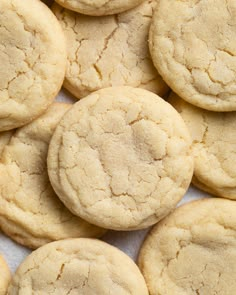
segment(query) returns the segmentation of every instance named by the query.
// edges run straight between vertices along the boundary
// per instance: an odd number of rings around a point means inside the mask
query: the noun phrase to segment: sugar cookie
[[[137,6],[142,2],[145,0],[92,0],[94,1],[88,0],[57,0],[55,1],[66,8],[80,13],[89,15],[94,16],[98,16],[109,15],[119,13],[128,10]]]
[[[59,197],[73,213],[96,225],[117,230],[128,230],[145,228],[155,223],[168,214],[176,205],[186,192],[192,177],[193,169],[193,160],[190,154],[190,136],[182,119],[172,106],[153,93],[140,88],[122,87],[102,89],[92,94],[73,105],[60,122],[56,129],[49,146],[48,161],[49,176],[52,184]]]
[[[236,200],[236,156],[235,152],[236,148],[236,112],[220,113],[207,111],[191,105],[179,98],[176,94],[172,93],[168,101],[179,111],[187,126],[192,136],[193,143],[192,147],[195,161],[194,170],[194,176],[192,181],[197,187],[215,195]]]
[[[184,1],[174,0],[170,1],[162,0],[158,0],[150,31],[150,49],[154,64],[168,85],[181,97],[192,104],[202,108],[214,111],[236,111],[236,4],[236,0],[230,0],[226,1],[222,0],[194,0]]]
[[[0,0],[0,59],[1,63],[0,72],[0,131],[9,130],[23,125],[31,121],[43,113],[52,102],[61,87],[64,78],[66,65],[66,48],[64,35],[56,18],[47,6],[40,1],[36,0]]]
[[[10,271],[3,257],[0,254],[0,295],[6,295],[9,282],[10,282],[11,276]]]
[[[62,26],[66,35],[68,46],[68,66],[64,83],[64,87],[78,98],[84,97],[94,91],[111,86],[121,86],[125,85],[129,86],[145,88],[162,96],[167,93],[169,89],[156,70],[151,60],[149,52],[147,39],[152,16],[156,1],[154,0],[148,0],[136,8],[124,13],[112,16],[102,17],[93,17],[80,15],[62,8],[57,5],[53,5],[53,10]]]
[[[65,112],[69,109],[70,105],[58,103],[54,103],[49,108],[47,112],[38,119],[23,127],[18,129],[12,137],[9,143],[4,149],[2,155],[2,162],[0,166],[0,226],[4,232],[16,241],[28,247],[35,248],[52,241],[62,239],[73,237],[95,237],[100,235],[105,231],[90,224],[71,214],[60,201],[53,190],[48,179],[46,164],[48,145],[53,132],[57,124]]]
[[[211,199],[204,199],[190,203],[179,208],[153,228],[143,245],[139,257],[139,265],[148,285],[150,295],[164,295],[168,294],[175,295],[191,295],[202,294],[213,295],[218,294],[231,295],[235,293],[236,287],[236,201],[213,198]]]
[[[8,291],[8,295],[19,294],[39,294],[43,295],[52,294],[69,294],[106,295],[114,294],[125,295],[148,295],[148,291],[144,279],[135,263],[124,253],[118,249],[104,242],[93,239],[72,239],[70,240],[58,241],[46,245],[33,252],[19,267],[11,283]]]

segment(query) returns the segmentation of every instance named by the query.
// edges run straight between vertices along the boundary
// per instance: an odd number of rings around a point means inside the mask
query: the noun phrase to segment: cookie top
[[[92,0],[94,1],[88,0],[56,0],[59,4],[71,10],[78,12],[82,14],[88,14],[86,15],[96,16],[109,15],[119,13],[135,7],[145,0]]]
[[[49,142],[57,124],[65,112],[69,109],[70,105],[58,103],[54,103],[49,108],[47,112],[38,119],[23,127],[18,129],[12,137],[8,145],[5,146],[2,155],[2,162],[0,165],[0,228],[14,240],[28,247],[35,248],[52,241],[62,239],[73,237],[95,237],[101,235],[105,231],[90,224],[71,214],[60,201],[51,186],[48,177],[46,163]]]
[[[66,64],[66,47],[63,33],[57,20],[48,7],[40,1],[36,0],[1,0],[0,3],[0,58],[1,62],[0,73],[0,131],[9,130],[23,125],[37,117],[45,111],[52,102],[60,88],[64,79]]]
[[[124,253],[118,249],[104,242],[93,239],[72,239],[70,240],[58,241],[46,245],[33,252],[19,267],[10,285],[8,292],[9,295],[35,292],[35,294],[75,294],[98,295],[108,295],[112,294],[127,295],[148,295],[147,288],[144,279],[135,263]]]
[[[0,254],[0,295],[5,295],[7,291],[8,285],[10,281],[11,277],[10,271],[3,257]]]
[[[154,15],[150,31],[150,50],[155,65],[162,76],[169,86],[181,97],[192,104],[208,110],[217,111],[236,111],[236,44],[234,40],[236,39],[236,4],[235,0],[222,1],[223,0],[205,0],[199,1],[193,0],[185,1],[175,0],[171,1],[159,0]]]
[[[153,228],[143,245],[139,257],[139,265],[144,275],[149,289],[150,295],[164,295],[168,294],[175,295],[189,295],[204,294],[213,295],[218,294],[231,295],[235,293],[236,283],[236,202],[229,200],[210,198],[212,199],[204,199],[190,203],[179,208]]]
[[[218,113],[204,110],[189,104],[180,98],[175,94],[173,92],[169,98],[169,102],[179,111],[186,124],[189,129],[193,142],[192,148],[195,161],[193,183],[200,188],[215,195],[232,199],[236,199],[236,156],[235,152],[236,148],[236,138],[235,134],[236,126],[236,112]]]
[[[64,87],[66,88],[78,98],[84,97],[92,92],[106,87],[127,85],[129,86],[145,88],[162,96],[167,93],[169,89],[156,70],[151,59],[148,47],[148,35],[151,19],[156,2],[155,0],[148,0],[141,5],[127,12],[112,16],[102,17],[91,17],[78,14],[68,10],[64,9],[57,5],[53,5],[53,10],[62,26],[66,36],[68,45],[68,66],[64,83]]]
[[[187,189],[191,180],[193,169],[193,158],[188,154],[191,141],[188,131],[182,119],[172,106],[156,95],[143,89],[127,87],[115,87],[101,90],[92,94],[73,105],[60,122],[56,129],[49,146],[48,161],[49,177],[56,192],[68,208],[77,215],[94,224],[107,228],[118,230],[140,229],[152,225],[169,213],[183,196]]]

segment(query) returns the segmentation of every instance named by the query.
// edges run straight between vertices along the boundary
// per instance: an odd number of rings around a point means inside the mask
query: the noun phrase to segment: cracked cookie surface
[[[141,4],[144,0],[92,0],[94,1],[88,0],[56,0],[59,4],[66,8],[80,13],[89,15],[94,16],[110,15],[113,14],[123,12]]]
[[[60,88],[64,79],[66,64],[66,47],[64,35],[56,18],[46,5],[39,1],[35,0],[0,0],[0,58],[1,62],[0,73],[0,131],[9,130],[24,125],[40,115],[45,111],[52,102]]]
[[[231,295],[235,293],[236,285],[236,219],[235,215],[236,205],[235,201],[222,199],[212,198],[210,199],[204,199],[187,204],[177,209],[170,215],[155,226],[147,237],[141,249],[139,257],[139,265],[144,276],[149,289],[150,295],[165,295],[169,294],[174,295]]]
[[[0,167],[0,228],[9,236],[14,240],[22,244],[31,248],[36,248],[46,243],[56,240],[75,237],[97,237],[103,234],[104,230],[96,227],[75,216],[68,211],[58,198],[50,184],[47,172],[47,154],[49,142],[57,124],[66,111],[70,108],[70,104],[54,103],[49,108],[45,114],[29,124],[16,130],[10,141],[3,150]]]
[[[4,148],[9,142],[11,138],[14,133],[14,130],[10,130],[10,131],[1,132],[0,135],[0,157],[2,153]]]
[[[156,1],[152,0],[148,0],[136,8],[124,13],[112,16],[102,17],[94,17],[84,16],[64,9],[57,5],[53,5],[53,10],[62,26],[67,39],[68,49],[68,65],[64,85],[70,92],[78,98],[84,97],[92,92],[106,87],[127,85],[128,86],[144,88],[162,96],[167,93],[169,89],[153,65],[148,48],[148,34],[152,16]]]
[[[106,295],[114,294],[125,295],[148,295],[148,291],[143,277],[135,263],[124,253],[118,249],[104,242],[93,239],[71,239],[48,244],[40,248],[27,257],[25,261],[19,267],[10,285],[8,292],[9,295],[22,294],[39,294],[43,295],[52,294],[69,294]]]
[[[172,93],[169,98],[169,102],[176,108],[184,120],[189,130],[192,137],[192,149],[195,163],[194,168],[194,176],[192,180],[193,184],[206,191],[225,198],[236,199],[236,138],[235,134],[236,126],[236,112],[230,112],[222,113],[207,111],[189,104],[177,96],[176,94]]]
[[[8,285],[10,281],[11,277],[10,271],[3,257],[0,254],[0,295],[6,295]]]
[[[193,171],[193,159],[190,153],[191,140],[187,129],[181,117],[173,107],[155,94],[140,88],[122,87],[115,87],[97,91],[73,105],[63,118],[58,125],[50,143],[48,157],[48,167],[50,180],[59,197],[73,213],[96,225],[117,230],[125,230],[145,228],[155,223],[172,211],[187,189],[191,180]]]
[[[236,111],[236,44],[234,40],[236,39],[236,4],[235,0],[194,0],[186,1],[176,0],[172,1],[160,0],[157,5],[150,31],[150,38],[149,42],[151,54],[155,65],[162,76],[169,86],[181,97],[187,101],[197,106],[208,110],[217,111]]]

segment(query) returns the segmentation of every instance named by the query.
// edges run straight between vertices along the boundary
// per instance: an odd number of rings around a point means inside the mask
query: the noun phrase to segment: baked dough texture
[[[194,168],[194,176],[192,180],[193,184],[202,189],[218,196],[236,200],[236,138],[235,134],[236,128],[236,112],[218,113],[204,110],[189,104],[178,97],[176,94],[172,93],[169,98],[169,102],[177,109],[184,120],[189,130],[192,137],[192,149],[195,163]]]
[[[85,14],[93,16],[97,16],[110,15],[118,13],[123,12],[141,4],[144,0],[92,0],[94,1],[88,0],[56,0],[59,4],[68,9],[78,12],[82,14]]]
[[[152,16],[156,1],[152,0],[148,0],[139,6],[127,12],[116,15],[104,17],[94,17],[86,16],[64,9],[57,5],[53,5],[53,11],[61,24],[67,38],[68,52],[68,65],[64,85],[65,88],[78,98],[84,97],[92,92],[106,87],[127,85],[128,86],[144,88],[162,96],[167,93],[169,89],[154,67],[150,55],[148,45],[148,34]]]
[[[112,294],[127,295],[148,295],[148,291],[143,277],[135,263],[124,253],[118,249],[108,244],[98,240],[92,239],[73,239],[69,240],[59,241],[45,245],[34,252],[20,265],[12,281],[8,291],[8,295],[25,294],[38,294],[42,295],[55,294],[60,295],[65,294],[108,295]]]
[[[0,135],[0,157],[2,153],[4,148],[9,142],[11,138],[14,133],[14,130],[10,130],[10,131],[1,132]]]
[[[236,208],[236,202],[229,200],[213,198],[209,199],[204,199],[190,203],[179,208],[153,228],[143,245],[139,257],[139,265],[148,285],[150,295],[230,295],[235,294],[236,286],[236,218],[235,214]]]
[[[52,102],[61,87],[64,78],[67,58],[65,39],[61,28],[56,18],[47,6],[40,1],[36,0],[0,0],[0,59],[1,63],[0,70],[0,131],[9,130],[23,125],[31,121],[43,113]]]
[[[104,230],[91,225],[70,213],[60,201],[53,190],[50,184],[47,172],[46,161],[49,142],[53,132],[57,124],[65,112],[69,109],[70,105],[58,103],[54,103],[49,108],[47,112],[38,119],[23,127],[18,129],[12,137],[8,145],[5,146],[2,155],[2,162],[0,165],[0,228],[14,240],[22,244],[31,248],[36,248],[46,243],[56,240],[75,237],[96,237],[103,234]]]
[[[168,85],[181,97],[190,103],[205,109],[215,111],[236,111],[236,4],[236,0],[191,0],[187,1],[177,0],[169,1],[163,0],[159,0],[154,15],[150,31],[150,49],[154,64]]]
[[[193,168],[193,159],[190,153],[191,140],[187,129],[182,119],[172,106],[156,95],[143,89],[127,87],[115,87],[97,91],[73,105],[63,118],[58,125],[50,143],[48,155],[48,165],[49,175],[52,185],[62,201],[73,213],[94,224],[107,228],[118,230],[128,230],[145,228],[157,222],[173,210],[186,191],[192,178]]]
[[[0,295],[6,295],[7,290],[9,282],[10,282],[11,276],[10,271],[3,257],[0,254]]]

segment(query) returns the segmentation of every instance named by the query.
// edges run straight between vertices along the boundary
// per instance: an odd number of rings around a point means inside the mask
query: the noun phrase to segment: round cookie
[[[184,120],[189,130],[192,137],[192,148],[195,162],[194,169],[194,176],[192,180],[193,184],[201,189],[219,196],[236,200],[236,156],[235,152],[236,148],[236,138],[235,134],[236,126],[236,112],[220,113],[212,112],[201,109],[189,104],[177,96],[176,94],[172,93],[169,98],[169,102],[177,109]]]
[[[82,14],[85,14],[93,16],[98,16],[109,15],[118,13],[123,12],[141,4],[144,0],[92,0],[94,1],[88,0],[56,0],[59,4],[68,9],[78,12]]]
[[[236,283],[236,216],[235,218],[236,204],[234,201],[214,198],[199,200],[180,207],[153,228],[143,244],[139,257],[139,265],[148,285],[150,295],[164,295],[168,294],[175,295],[191,295],[202,294],[213,295],[218,294],[231,295],[235,293]]]
[[[96,237],[103,234],[104,230],[91,225],[70,213],[60,201],[54,191],[50,184],[47,172],[46,161],[49,142],[56,126],[63,115],[70,107],[70,105],[58,103],[54,103],[49,108],[47,112],[36,120],[16,131],[9,143],[4,149],[2,155],[2,162],[0,165],[0,228],[14,240],[22,244],[31,248],[36,248],[46,243],[56,240],[77,237]]]
[[[135,263],[127,255],[116,248],[104,242],[93,239],[72,239],[70,240],[58,241],[46,245],[33,252],[19,267],[11,283],[8,291],[8,295],[19,294],[32,294],[32,292],[36,294],[75,294],[98,295],[108,295],[112,294],[127,295],[148,295],[148,291],[144,279]]]
[[[143,89],[127,87],[101,89],[73,105],[63,118],[58,125],[50,143],[48,155],[48,165],[49,175],[52,185],[60,198],[73,213],[96,225],[117,230],[131,230],[145,228],[157,222],[175,208],[176,205],[186,192],[192,177],[193,169],[193,159],[190,153],[191,138],[182,119],[172,106],[156,95]]]
[[[36,0],[1,0],[0,3],[0,58],[1,62],[0,73],[0,131],[9,130],[24,125],[40,115],[45,111],[52,102],[61,87],[64,78],[66,66],[66,48],[65,39],[59,23],[48,7],[40,1]]]
[[[235,0],[206,0],[198,1],[194,0],[184,1],[174,0],[172,1],[160,0],[157,4],[150,30],[150,36],[149,45],[154,64],[168,85],[181,97],[190,103],[202,108],[213,111],[236,111],[236,44],[234,40],[236,39],[236,4]]]
[[[64,85],[65,88],[78,98],[82,98],[92,92],[106,87],[127,85],[128,86],[144,88],[162,96],[166,94],[169,89],[156,70],[151,59],[148,47],[148,35],[151,19],[156,2],[155,0],[148,0],[139,6],[127,12],[112,16],[102,17],[93,17],[81,15],[68,10],[64,9],[57,5],[53,5],[53,10],[62,26],[66,36],[68,45],[68,65]]]
[[[5,295],[7,292],[8,285],[10,281],[11,277],[10,271],[5,261],[1,255],[0,256],[0,295]]]

